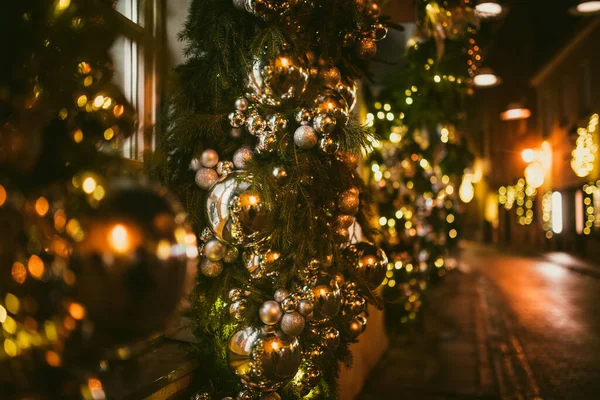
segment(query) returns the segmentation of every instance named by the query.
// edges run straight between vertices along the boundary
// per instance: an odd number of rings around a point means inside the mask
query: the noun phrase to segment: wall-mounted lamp
[[[499,18],[503,16],[508,12],[508,8],[495,0],[480,0],[475,9],[477,15],[482,19],[486,20],[490,20]]]
[[[569,9],[569,13],[576,16],[587,16],[596,15],[600,14],[600,1],[581,0],[579,4]]]
[[[493,87],[500,85],[502,81],[500,77],[497,76],[491,68],[482,68],[479,72],[473,79],[475,86],[482,88],[486,88]]]

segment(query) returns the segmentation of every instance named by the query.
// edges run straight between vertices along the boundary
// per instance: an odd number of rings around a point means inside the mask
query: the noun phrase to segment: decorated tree
[[[351,229],[357,220],[364,221],[358,178],[354,175],[361,149],[367,144],[368,133],[352,114],[358,81],[365,74],[365,61],[376,55],[377,41],[386,37],[387,27],[379,21],[380,9],[374,1],[356,0],[306,1],[239,0],[193,0],[181,38],[186,42],[188,61],[176,68],[177,88],[172,98],[167,125],[152,166],[155,173],[183,202],[201,239],[200,277],[193,298],[193,328],[198,340],[194,350],[200,366],[196,382],[197,398],[278,399],[335,398],[339,368],[352,360],[348,347],[366,329],[366,302],[377,302],[372,291],[382,282],[387,266],[386,256],[378,247],[366,242],[351,244]]]
[[[406,53],[398,73],[377,96],[371,99],[367,121],[381,137],[369,159],[370,175],[369,180],[380,217],[374,220],[382,233],[380,244],[390,258],[390,265],[384,285],[384,299],[389,305],[387,315],[391,327],[397,327],[399,321],[404,323],[415,320],[424,301],[424,296],[429,285],[445,274],[450,251],[455,247],[458,239],[459,207],[459,190],[468,190],[461,182],[473,158],[458,130],[466,118],[469,98],[473,92],[472,79],[481,63],[481,50],[477,41],[478,20],[469,1],[448,1],[440,2],[425,0],[417,2],[417,34],[409,40]]]
[[[3,398],[70,399],[111,397],[110,388],[103,386],[103,375],[98,369],[100,360],[114,361],[127,356],[127,348],[161,332],[180,302],[186,277],[194,271],[197,252],[195,240],[178,205],[167,197],[165,190],[125,177],[134,174],[117,152],[122,141],[135,131],[134,114],[119,88],[112,83],[113,71],[109,50],[115,38],[113,0],[24,0],[3,5],[0,22],[5,44],[0,71],[0,324],[0,392]]]

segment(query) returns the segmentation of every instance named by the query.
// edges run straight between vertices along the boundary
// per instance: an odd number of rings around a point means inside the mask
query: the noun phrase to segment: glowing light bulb
[[[596,13],[600,11],[600,1],[583,1],[577,5],[576,8],[577,11],[582,14],[591,14]]]
[[[472,178],[469,176],[465,176],[459,188],[459,196],[461,200],[465,203],[468,203],[472,201],[474,197],[474,187],[472,183]]]
[[[483,19],[489,19],[498,17],[502,15],[504,11],[502,5],[494,1],[483,1],[476,5],[475,10],[479,17]]]
[[[522,158],[526,163],[530,163],[534,160],[535,156],[535,151],[532,149],[524,149],[521,154]]]
[[[539,188],[544,184],[545,178],[545,171],[541,163],[537,162],[532,162],[525,170],[525,176],[527,185],[535,189]]]

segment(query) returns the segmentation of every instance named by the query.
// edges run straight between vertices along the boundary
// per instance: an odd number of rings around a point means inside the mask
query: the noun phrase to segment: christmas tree
[[[382,233],[380,244],[391,259],[384,285],[384,298],[388,306],[386,313],[392,329],[398,328],[398,321],[405,323],[416,319],[423,304],[427,287],[445,274],[449,255],[457,245],[459,220],[459,188],[464,191],[463,176],[472,162],[472,156],[458,128],[465,122],[469,98],[473,92],[472,79],[481,64],[481,49],[478,42],[478,19],[469,1],[448,1],[440,2],[425,0],[417,2],[417,34],[409,40],[401,71],[370,103],[370,112],[367,116],[368,124],[374,127],[382,138],[369,158],[370,181],[379,216],[374,223]]]
[[[378,41],[388,34],[376,2],[361,0],[306,1],[242,0],[194,0],[181,37],[186,43],[188,60],[176,69],[177,89],[172,98],[168,120],[152,170],[183,202],[201,239],[200,277],[193,297],[193,328],[198,340],[194,350],[200,366],[197,383],[198,398],[278,399],[335,398],[339,367],[352,359],[347,347],[366,329],[366,302],[377,302],[373,291],[384,279],[388,261],[381,249],[367,242],[351,244],[353,224],[366,221],[361,204],[360,181],[355,174],[360,152],[368,143],[368,132],[351,113],[355,105],[358,80],[364,76],[366,61],[375,56]]]

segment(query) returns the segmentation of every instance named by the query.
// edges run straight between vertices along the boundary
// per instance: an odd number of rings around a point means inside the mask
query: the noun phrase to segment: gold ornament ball
[[[367,326],[363,324],[363,321],[359,318],[354,318],[350,323],[348,328],[350,336],[353,338],[355,338],[361,335],[364,331],[366,327]]]
[[[322,276],[312,288],[313,301],[314,307],[314,322],[324,322],[335,316],[339,311],[343,302],[341,291],[338,285],[327,276]]]
[[[365,60],[369,60],[374,58],[377,52],[377,45],[373,39],[365,37],[358,41],[356,45],[356,50],[357,54],[360,58]]]
[[[225,257],[227,249],[225,245],[217,239],[213,239],[205,243],[203,249],[203,255],[207,258],[212,261],[221,261]]]
[[[267,325],[276,325],[281,319],[283,315],[283,311],[279,303],[275,301],[268,301],[263,303],[259,309],[259,317],[261,321]]]
[[[263,104],[272,105],[279,105],[281,101],[286,101],[297,97],[304,92],[308,83],[309,74],[307,69],[301,60],[293,56],[283,54],[271,60],[258,59],[255,62],[248,80],[249,94],[252,99]]]
[[[213,234],[220,240],[227,244],[249,246],[258,244],[265,240],[271,232],[275,214],[272,206],[266,203],[257,188],[252,188],[252,179],[246,172],[232,172],[213,185],[209,191],[206,199],[205,208],[206,221]]]
[[[204,275],[208,277],[215,277],[221,274],[223,267],[223,263],[220,261],[213,261],[207,258],[202,258],[200,265],[200,272]]]
[[[381,284],[385,277],[387,270],[388,260],[384,251],[376,245],[366,242],[361,242],[349,246],[344,252],[349,262],[354,266],[356,274],[363,280],[371,290],[375,289]]]
[[[332,89],[336,87],[341,78],[341,73],[339,69],[332,64],[321,67],[318,74],[319,78],[324,85]]]
[[[336,153],[339,148],[339,145],[332,138],[328,136],[325,136],[320,140],[319,145],[320,150],[327,154],[332,155]]]
[[[334,116],[336,123],[344,125],[347,122],[349,114],[349,107],[343,96],[335,90],[327,89],[317,95],[315,102],[315,106],[314,113],[317,115],[321,114]]]
[[[348,105],[350,113],[354,108],[357,101],[357,86],[356,82],[352,79],[347,77],[343,77],[341,81],[338,82],[335,88],[337,92],[339,92],[345,100]]]
[[[272,391],[277,389],[294,377],[298,370],[302,359],[302,353],[300,344],[297,338],[287,335],[280,331],[273,332],[269,330],[250,327],[236,333],[230,338],[227,354],[229,367],[241,380],[244,385],[248,388],[263,391]]]
[[[367,4],[366,8],[366,12],[369,17],[373,19],[376,19],[380,17],[381,13],[381,9],[377,3],[373,1],[372,1]]]
[[[288,335],[293,336],[299,336],[304,329],[305,323],[305,318],[299,313],[294,311],[284,314],[281,320],[280,327],[283,332]]]
[[[336,218],[336,225],[339,227],[345,228],[347,229],[354,224],[355,220],[355,217],[351,215],[345,214],[339,214]]]
[[[350,189],[345,191],[341,193],[338,199],[338,207],[341,212],[345,214],[354,215],[358,212],[360,204],[359,196],[354,190]]]

